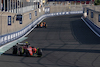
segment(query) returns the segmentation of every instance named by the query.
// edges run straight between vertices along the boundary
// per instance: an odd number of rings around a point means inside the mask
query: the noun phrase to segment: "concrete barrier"
[[[83,12],[85,13],[86,12],[87,13],[87,17],[85,18],[83,18],[85,22],[96,35],[100,37],[100,20],[99,22],[100,18],[99,14],[100,16],[100,10],[99,12],[100,9],[96,9],[99,8],[98,6],[90,5],[87,6],[84,6],[83,10],[84,8]]]
[[[17,39],[23,36],[27,33],[29,32],[27,31],[29,31],[36,26],[37,23],[41,22],[44,18],[52,16],[65,15],[72,14],[76,14],[83,13],[82,9],[80,10],[79,8],[76,10],[75,11],[70,8],[65,6],[61,6],[57,7],[58,6],[54,7],[56,6],[52,7],[54,6],[45,6],[47,7],[43,7],[35,10],[30,11],[26,13],[21,14],[23,15],[23,18],[22,23],[21,25],[19,21],[16,21],[16,14],[15,13],[1,12],[0,13],[0,21],[1,19],[0,25],[1,23],[0,28],[1,28],[0,31],[0,45],[2,45]],[[9,21],[9,17],[11,17],[11,20]],[[10,26],[9,23],[7,22],[11,22]],[[71,7],[73,8],[72,5]],[[80,8],[82,8],[81,6]]]

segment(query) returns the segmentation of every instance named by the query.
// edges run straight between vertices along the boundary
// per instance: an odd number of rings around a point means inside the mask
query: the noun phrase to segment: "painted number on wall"
[[[11,25],[11,16],[8,16],[8,25]]]
[[[31,20],[32,16],[31,13],[29,13],[29,17]]]
[[[37,11],[35,11],[35,16],[37,16]]]

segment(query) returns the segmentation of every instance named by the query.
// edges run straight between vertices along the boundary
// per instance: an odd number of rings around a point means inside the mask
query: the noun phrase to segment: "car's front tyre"
[[[17,46],[15,46],[17,45],[13,46],[13,52],[11,53],[16,54],[17,54]]]

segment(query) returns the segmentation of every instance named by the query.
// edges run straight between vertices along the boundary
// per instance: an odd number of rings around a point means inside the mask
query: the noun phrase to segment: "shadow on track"
[[[45,48],[41,49],[44,51],[59,51],[63,52],[61,51],[66,52],[79,52],[92,53],[100,53],[100,50],[96,50],[88,49],[60,49],[48,48],[47,49]]]
[[[88,28],[88,27],[83,21],[78,19],[79,20],[75,20],[70,23],[72,31],[74,38],[76,38],[76,40],[77,40],[82,44],[90,44],[88,45],[92,44],[90,45],[96,44],[100,44],[100,38],[89,29],[91,28]]]

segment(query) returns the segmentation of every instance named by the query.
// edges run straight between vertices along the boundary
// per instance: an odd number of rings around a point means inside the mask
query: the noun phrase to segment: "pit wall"
[[[79,9],[75,8],[77,9],[74,8],[76,7],[74,6],[57,6],[59,7],[55,6],[54,7],[52,6],[48,6],[44,7],[34,10],[21,14],[23,15],[23,19],[21,25],[19,21],[16,21],[16,15],[15,13],[1,12],[0,13],[0,45],[3,45],[7,43],[17,39],[25,35],[27,32],[36,27],[37,23],[41,22],[42,20],[48,17],[62,15],[74,14],[78,14],[83,13],[82,8],[82,6],[80,7],[80,4],[79,6],[76,6],[77,7],[79,7],[81,8],[80,9],[78,8]],[[9,20],[8,16],[11,16],[11,21],[10,19],[11,23],[9,26]],[[75,9],[75,10],[72,10],[74,9]]]
[[[100,16],[100,11],[99,6],[89,5],[88,6],[84,6],[83,8],[83,12],[86,13],[87,13],[87,17],[86,18],[82,18],[84,21],[90,28],[96,35],[100,37],[100,18],[99,14]],[[98,9],[97,10],[97,8],[98,8]]]

